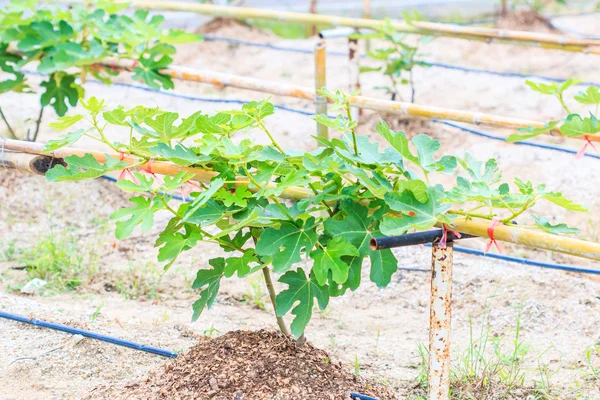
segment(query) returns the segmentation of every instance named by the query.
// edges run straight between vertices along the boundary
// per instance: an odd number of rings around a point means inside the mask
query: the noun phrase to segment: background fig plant
[[[84,96],[83,84],[90,75],[108,85],[114,76],[119,75],[119,70],[103,67],[99,63],[108,59],[126,59],[134,61],[133,78],[142,82],[155,89],[173,89],[171,77],[160,73],[160,69],[168,67],[176,50],[173,45],[199,40],[201,36],[177,30],[165,30],[161,27],[165,17],[138,10],[132,16],[118,13],[128,7],[129,3],[104,0],[88,4],[74,4],[68,8],[45,6],[36,0],[13,0],[0,13],[0,69],[9,76],[0,81],[0,95],[7,92],[30,93],[40,93],[40,109],[33,132],[27,135],[27,139],[36,140],[45,108],[49,106],[60,116],[64,116],[70,107],[75,107]],[[36,64],[36,71],[45,78],[36,89],[29,85],[25,68],[31,63]],[[18,137],[0,108],[0,115],[6,124],[10,137]]]

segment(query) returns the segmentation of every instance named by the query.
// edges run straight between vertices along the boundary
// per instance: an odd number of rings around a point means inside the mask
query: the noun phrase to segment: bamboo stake
[[[502,30],[486,28],[471,27],[419,21],[409,23],[393,21],[392,26],[400,32],[432,36],[443,36],[471,40],[496,41],[500,43],[514,43],[526,45],[535,45],[543,48],[558,49],[566,51],[600,54],[600,40],[579,38],[571,36],[534,32]],[[274,20],[283,22],[318,25],[347,26],[357,28],[376,29],[384,25],[385,21],[378,20],[332,16],[239,7],[233,7],[171,1],[133,0],[131,4],[136,8],[155,10],[182,11],[192,12],[205,15],[244,19],[255,19]]]
[[[315,66],[315,90],[320,90],[326,87],[326,46],[324,38],[320,38],[316,45],[314,50]],[[317,93],[315,96],[315,111],[317,115],[322,114],[327,115],[327,97]],[[322,124],[317,122],[317,135],[319,138],[328,139],[328,127]]]
[[[358,93],[361,87],[360,84],[360,63],[359,48],[358,39],[348,38],[349,56],[349,62],[348,66],[349,70],[349,93]],[[354,120],[358,121],[362,113],[362,108],[353,108],[352,111]]]
[[[495,126],[513,128],[525,128],[531,126],[541,128],[545,126],[545,122],[508,117],[476,112],[451,109],[447,108],[372,98],[363,96],[353,96],[349,98],[350,105],[354,107],[407,116],[430,119],[437,119],[454,121],[477,125]],[[291,97],[314,101],[316,97],[315,89],[295,85],[218,72],[196,69],[180,66],[172,66],[160,72],[179,80],[206,83],[219,87],[232,87],[273,94],[279,96]],[[131,71],[132,63],[126,60],[107,60],[102,65]],[[592,141],[600,141],[600,136],[591,135],[587,137]],[[575,139],[584,140],[583,136]]]
[[[370,0],[364,0],[363,3],[363,18],[369,20],[367,19],[371,19],[371,7]],[[371,41],[370,39],[366,39],[365,44],[365,48],[368,53],[371,49]]]
[[[590,242],[568,237],[553,235],[540,231],[499,224],[494,231],[494,237],[498,240],[523,245],[528,247],[552,251],[589,259],[600,261],[600,243]],[[174,175],[183,170],[193,173],[198,181],[207,182],[219,174],[215,172],[197,168],[177,166],[166,162],[155,161],[151,164],[153,172],[164,175]],[[470,220],[459,218],[454,222],[454,227],[457,231],[481,237],[488,237],[489,221],[475,220]],[[65,147],[52,152],[53,157],[63,158],[69,155],[79,155],[90,154],[100,162],[104,162],[108,156],[120,160],[122,155],[116,153],[108,154],[101,152],[76,148]],[[5,139],[5,149],[33,154],[43,154],[44,144],[15,140]],[[292,200],[300,200],[315,196],[311,190],[299,187],[291,187],[284,190],[281,197]],[[249,191],[257,191],[245,177],[238,177],[235,186],[249,186]],[[130,164],[137,163],[137,158],[130,155],[124,155],[122,160]],[[146,164],[138,166],[141,169],[148,168]],[[271,183],[268,188],[275,186]]]

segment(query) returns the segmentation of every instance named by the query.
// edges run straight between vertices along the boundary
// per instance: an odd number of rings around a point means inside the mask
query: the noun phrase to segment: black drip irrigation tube
[[[68,333],[75,335],[80,335],[89,338],[98,340],[120,346],[161,356],[171,358],[177,357],[177,353],[166,350],[129,341],[89,331],[71,327],[65,325],[48,322],[32,318],[29,318],[6,312],[0,311],[0,318],[3,318],[31,325]]]
[[[398,236],[392,236],[376,238],[371,239],[370,246],[372,250],[380,250],[401,247],[420,245],[430,246],[440,241],[443,234],[441,229],[432,230],[407,234]],[[500,254],[488,253],[479,250],[453,245],[454,251],[472,255],[482,256],[499,260],[543,268],[560,270],[570,272],[600,275],[600,269],[585,268],[568,265],[537,261]],[[447,243],[454,242],[458,240],[453,231],[447,231]],[[462,234],[460,239],[467,239],[477,237],[472,235]],[[411,269],[417,271],[429,271],[422,269]]]

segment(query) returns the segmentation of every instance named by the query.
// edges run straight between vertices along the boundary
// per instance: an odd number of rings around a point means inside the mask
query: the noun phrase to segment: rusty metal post
[[[348,38],[349,56],[349,93],[359,92],[361,87],[360,82],[360,66],[359,59],[360,61],[358,39]],[[362,113],[362,109],[358,108],[353,108],[352,113],[353,119],[358,120]]]
[[[326,86],[326,44],[324,39],[320,38],[314,48],[315,66],[315,89],[316,91],[320,90]],[[327,99],[324,95],[317,93],[315,97],[315,110],[316,114],[323,114],[327,115]],[[320,138],[328,139],[328,127],[317,122],[317,136]]]
[[[449,242],[444,249],[436,243],[432,244],[432,265],[430,311],[429,354],[428,388],[429,400],[449,400],[450,372],[450,341],[451,319],[452,278],[453,260],[453,243]]]
[[[318,30],[317,25],[308,25],[307,28],[307,36],[314,36],[316,35]],[[309,13],[315,15],[313,14],[317,14],[317,0],[310,0],[309,7]]]

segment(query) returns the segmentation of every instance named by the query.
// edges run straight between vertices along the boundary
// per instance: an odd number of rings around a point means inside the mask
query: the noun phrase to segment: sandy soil
[[[220,252],[210,245],[202,245],[185,255],[172,270],[160,277],[159,293],[143,294],[139,299],[128,299],[115,288],[117,281],[128,279],[130,269],[148,265],[157,272],[153,232],[117,243],[107,216],[127,203],[127,197],[107,181],[49,184],[41,178],[0,173],[0,251],[10,245],[26,249],[49,232],[79,232],[82,249],[92,249],[99,255],[99,273],[87,287],[74,292],[25,297],[10,289],[26,280],[23,272],[13,269],[15,262],[0,262],[0,310],[76,326],[175,351],[185,350],[195,344],[194,336],[240,329],[276,328],[270,309],[264,310],[247,300],[260,284],[233,280],[225,281],[215,307],[191,324],[191,304],[196,297],[188,288],[195,271]],[[600,280],[457,254],[454,286],[453,347],[455,357],[467,347],[471,316],[477,328],[487,313],[493,334],[510,336],[519,309],[523,326],[522,338],[532,346],[527,362],[530,383],[534,380],[537,355],[556,372],[551,382],[560,393],[559,398],[574,398],[584,383],[584,352],[600,339]],[[385,291],[367,284],[346,297],[333,300],[329,311],[315,315],[306,333],[310,341],[344,361],[348,369],[358,359],[362,374],[391,384],[403,399],[411,392],[417,373],[417,344],[428,342],[428,273],[400,270]],[[165,359],[87,339],[79,342],[70,336],[0,320],[0,399],[77,399],[99,384],[125,385],[161,365]],[[507,178],[521,176],[569,194],[593,211],[587,215],[571,215],[548,205],[541,206],[539,214],[554,215],[582,229],[581,239],[599,240],[600,180],[594,172],[599,162],[588,158],[577,162],[571,155],[490,141],[438,124],[416,125],[436,137],[449,152],[459,155],[469,152],[480,158],[495,157]],[[520,79],[500,78],[431,68],[416,70],[417,102],[533,119],[551,119],[561,111],[557,104],[530,91]],[[527,72],[565,77],[576,74],[584,80],[598,80],[596,57],[512,46],[485,44],[439,38],[422,49],[427,59],[488,69]],[[312,86],[312,56],[250,47],[236,47],[216,41],[187,46],[178,52],[177,64]],[[111,105],[158,105],[187,115],[198,109],[208,111],[232,108],[227,104],[193,102],[122,87],[107,88],[89,83],[86,94],[102,97]],[[314,124],[307,117],[282,111],[269,120],[270,129],[286,147],[314,149]],[[221,90],[205,85],[177,82],[177,91],[220,98],[262,99],[264,94],[232,89]],[[223,36],[310,48],[314,40],[282,41],[266,33],[237,26],[226,26],[217,33]],[[4,94],[1,106],[12,120],[24,120],[37,114],[34,97]],[[346,89],[349,81],[345,57],[328,58],[329,87]],[[403,267],[428,268],[430,250],[417,247],[395,251]],[[509,254],[597,267],[594,263],[559,255],[508,246]],[[598,18],[565,19],[560,22],[586,31],[600,22]],[[365,95],[382,96],[371,88],[382,83],[375,74],[362,80]],[[273,97],[273,103],[311,110],[311,105],[301,100]],[[362,133],[371,135],[374,118],[366,114]],[[344,39],[328,41],[330,49],[346,50]],[[58,135],[44,127],[39,140],[45,141]],[[600,388],[581,392],[591,399],[600,397]],[[481,248],[485,242],[473,240],[463,244]],[[561,145],[578,149],[579,143],[565,142]],[[166,224],[166,216],[158,216],[158,224]],[[262,140],[255,131],[248,133],[257,140]],[[100,314],[91,318],[101,305]]]

